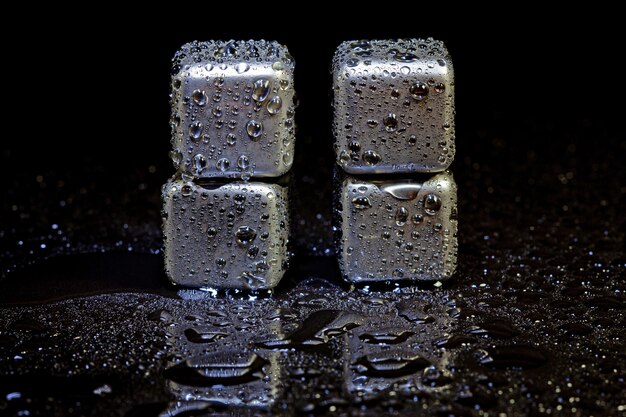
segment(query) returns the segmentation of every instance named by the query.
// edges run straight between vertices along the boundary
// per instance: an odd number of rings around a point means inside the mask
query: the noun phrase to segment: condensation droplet
[[[181,194],[184,196],[188,196],[192,194],[193,188],[190,184],[184,184],[181,188]]]
[[[200,139],[201,136],[203,131],[203,124],[197,121],[192,123],[191,123],[189,127],[189,136],[192,140],[196,140]]]
[[[421,81],[417,81],[411,85],[409,89],[409,91],[412,97],[416,100],[420,101],[427,97],[429,89],[427,85]]]
[[[362,158],[364,162],[368,165],[374,165],[380,162],[381,161],[381,157],[379,154],[372,150],[368,150],[366,151],[365,151]]]
[[[241,74],[249,70],[250,68],[250,67],[247,63],[243,62],[238,64],[237,63],[236,70],[237,72]]]
[[[442,204],[441,200],[437,195],[430,193],[425,196],[423,201],[424,207],[425,212],[430,215],[435,215],[440,209]]]
[[[269,101],[267,105],[267,110],[271,115],[277,114],[280,110],[282,106],[282,99],[278,96],[273,96]]]
[[[246,129],[247,133],[251,140],[256,141],[258,141],[263,131],[263,127],[262,123],[255,120],[251,120],[246,124]]]
[[[395,131],[397,127],[397,123],[398,124],[396,115],[393,113],[389,113],[384,117],[383,121],[386,131],[391,132]]]
[[[267,97],[270,91],[270,84],[268,80],[264,79],[260,79],[255,81],[253,87],[252,95],[252,99],[257,102],[263,102]]]
[[[194,165],[196,173],[199,174],[205,169],[207,165],[207,161],[204,155],[200,154],[196,154],[194,157]]]
[[[395,214],[395,222],[397,226],[403,226],[406,222],[408,218],[408,210],[404,207],[398,207]]]
[[[220,158],[216,163],[216,168],[222,172],[224,172],[228,169],[230,165],[230,161],[226,158]]]
[[[246,155],[242,155],[238,158],[237,163],[237,165],[239,168],[244,170],[249,168],[250,164],[249,159]]]
[[[203,106],[205,105],[207,101],[207,97],[204,91],[197,89],[195,90],[194,90],[192,94],[192,98],[195,104],[199,106]]]
[[[251,227],[247,226],[242,226],[237,229],[235,235],[236,241],[239,246],[246,246],[250,243],[256,238],[257,234]]]
[[[371,203],[367,197],[363,196],[359,196],[352,199],[352,203],[355,208],[360,210],[367,209],[371,207]]]

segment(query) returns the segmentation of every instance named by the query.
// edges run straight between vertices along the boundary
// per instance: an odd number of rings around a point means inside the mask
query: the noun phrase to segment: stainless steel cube
[[[336,210],[337,248],[340,270],[345,279],[352,282],[399,280],[442,280],[450,277],[455,270],[457,258],[457,216],[456,185],[451,174],[446,171],[421,182],[415,180],[381,179],[370,179],[347,176],[339,186]]]
[[[182,46],[173,59],[171,105],[172,151],[171,155],[177,169],[199,178],[222,177],[232,178],[275,177],[284,174],[292,166],[294,147],[294,62],[286,47],[272,41],[231,41],[192,42]]]
[[[289,214],[288,209],[288,189],[276,183],[245,182],[217,183],[207,181],[203,183],[188,181],[175,176],[164,185],[162,192],[164,204],[163,215],[165,270],[172,283],[191,287],[234,288],[258,290],[272,288],[280,281],[288,265]]]
[[[334,128],[336,159],[344,171],[354,174],[386,173],[437,172],[445,170],[453,160],[455,152],[454,113],[454,83],[452,62],[443,42],[429,39],[416,39],[353,41],[344,42],[338,48],[334,57],[332,68],[334,100]]]

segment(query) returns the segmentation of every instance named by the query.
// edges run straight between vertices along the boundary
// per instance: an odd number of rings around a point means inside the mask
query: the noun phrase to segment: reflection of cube
[[[438,172],[448,168],[455,154],[454,133],[454,87],[452,63],[443,42],[425,39],[380,40],[344,42],[338,47],[333,62],[334,120],[335,150],[338,164],[348,173],[418,172]]]
[[[293,161],[294,139],[294,92],[293,81],[294,61],[285,47],[275,42],[261,41],[210,41],[186,43],[176,54],[173,60],[172,91],[171,95],[172,157],[177,168],[196,177],[270,177],[282,175],[289,169]]]
[[[439,280],[449,278],[455,270],[457,257],[457,226],[456,183],[447,171],[432,177],[423,183],[413,180],[376,180],[345,177],[338,191],[337,220],[339,265],[344,278],[351,282],[399,280]]]
[[[173,283],[193,287],[264,289],[274,287],[281,279],[287,267],[289,224],[287,188],[279,185],[254,182],[235,182],[223,184],[205,183],[201,184],[174,177],[163,186],[164,211],[165,267],[167,275]]]
[[[170,414],[162,415],[180,415],[173,412],[197,409],[199,401],[217,402],[222,408],[226,405],[235,409],[241,408],[245,414],[245,408],[270,409],[282,395],[284,371],[280,363],[279,352],[254,348],[255,342],[260,338],[276,337],[281,332],[280,323],[276,321],[269,323],[259,318],[247,316],[242,312],[249,308],[247,301],[232,300],[227,303],[213,303],[213,311],[196,306],[199,311],[191,313],[186,306],[179,314],[186,315],[187,319],[176,320],[167,327],[167,337],[170,348],[169,364],[164,374],[171,392],[181,403],[172,409]]]

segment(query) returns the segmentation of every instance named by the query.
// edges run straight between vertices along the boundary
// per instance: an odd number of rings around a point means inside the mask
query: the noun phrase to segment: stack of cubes
[[[334,127],[336,161],[341,169],[335,197],[335,207],[338,257],[341,273],[346,280],[353,282],[401,280],[442,280],[450,277],[456,268],[457,254],[457,223],[456,184],[447,169],[453,160],[455,152],[454,133],[454,85],[452,64],[444,43],[430,39],[417,39],[356,41],[344,42],[339,46],[333,59]]]
[[[162,188],[165,267],[169,279],[175,284],[192,287],[227,288],[259,290],[273,288],[282,277],[288,265],[289,214],[288,205],[288,188],[283,181],[293,162],[294,142],[294,61],[284,46],[270,41],[210,41],[186,43],[173,58],[171,94],[172,159],[178,172]]]

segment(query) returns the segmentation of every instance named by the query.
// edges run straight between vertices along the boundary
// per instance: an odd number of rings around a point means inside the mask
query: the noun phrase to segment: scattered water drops
[[[188,129],[190,138],[193,140],[199,140],[202,135],[203,131],[203,124],[197,121],[190,124]]]
[[[235,235],[236,241],[239,246],[246,246],[250,243],[256,238],[257,234],[251,227],[247,226],[242,226],[237,229]]]
[[[383,122],[386,131],[391,132],[395,131],[397,128],[398,123],[396,115],[393,113],[388,113],[383,120]]]
[[[368,198],[364,196],[359,196],[352,199],[352,203],[355,208],[359,210],[367,209],[371,207],[371,204]]]
[[[436,194],[428,193],[424,198],[424,209],[426,213],[430,215],[434,215],[440,210],[442,202],[440,198]]]
[[[399,206],[395,214],[395,224],[398,226],[402,226],[406,223],[409,214],[407,209],[405,207]]]
[[[420,101],[427,97],[429,90],[429,88],[427,84],[420,81],[417,81],[411,85],[409,89],[409,91],[412,97],[416,100]]]
[[[250,68],[250,67],[247,63],[243,62],[238,64],[237,64],[235,68],[236,68],[236,71],[240,74],[247,72]]]
[[[249,159],[246,155],[242,155],[238,158],[237,163],[237,165],[239,169],[245,170],[249,168],[250,167],[250,163]]]
[[[363,161],[368,165],[374,165],[378,164],[381,160],[381,158],[379,154],[372,150],[368,150],[363,153]]]
[[[250,139],[254,141],[258,141],[260,138],[262,134],[263,130],[263,125],[259,122],[255,120],[251,120],[247,123],[246,128],[246,130],[248,135]]]
[[[257,102],[263,102],[268,97],[270,90],[270,82],[265,79],[259,79],[254,82],[252,93],[252,99]]]
[[[271,115],[277,114],[280,110],[282,106],[282,99],[278,96],[273,96],[268,102],[267,106],[267,110]]]
[[[207,97],[205,92],[201,90],[195,89],[192,94],[192,98],[195,104],[199,106],[203,106],[205,105],[207,101]]]
[[[216,167],[219,171],[223,172],[227,171],[230,165],[230,161],[226,158],[220,158],[216,163]]]

